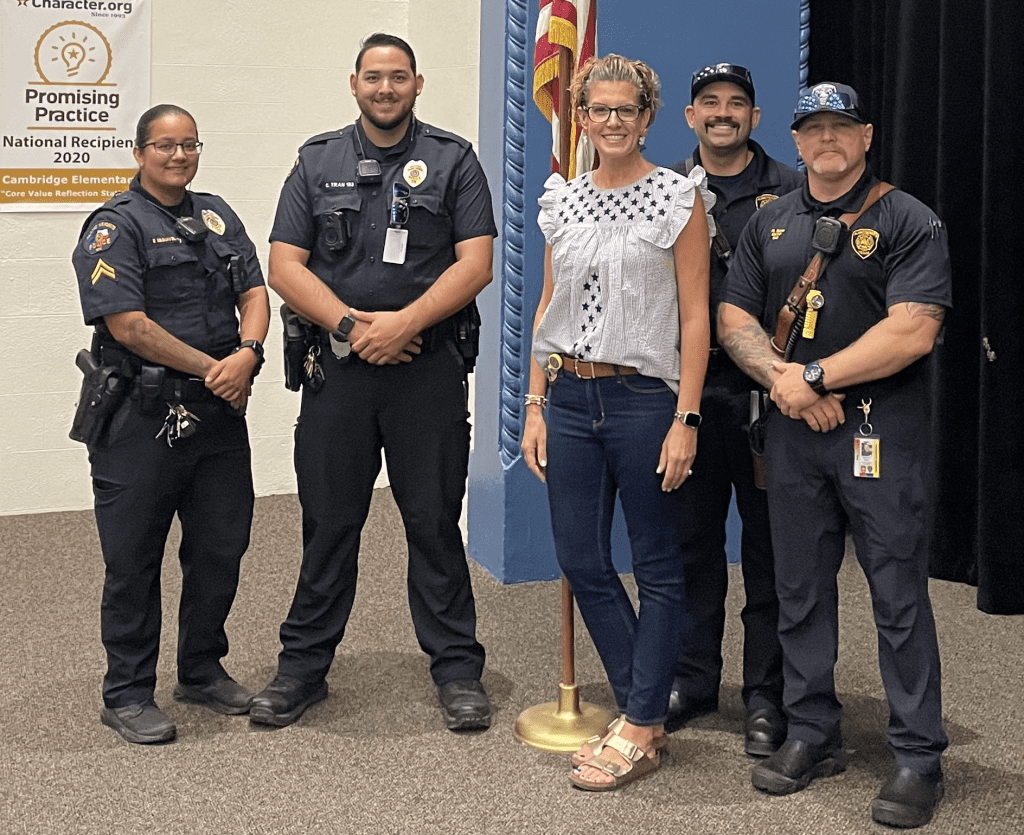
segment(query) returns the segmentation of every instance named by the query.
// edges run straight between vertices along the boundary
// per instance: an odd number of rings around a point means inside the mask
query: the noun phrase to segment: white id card
[[[855,477],[864,478],[880,478],[880,440],[878,435],[860,435],[854,436],[854,467],[853,472]]]
[[[386,263],[399,264],[404,264],[406,256],[406,252],[408,237],[408,229],[389,227],[387,230],[382,261]]]

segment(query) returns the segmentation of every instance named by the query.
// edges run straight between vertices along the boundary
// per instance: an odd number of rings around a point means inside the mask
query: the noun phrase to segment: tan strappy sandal
[[[625,722],[625,716],[620,716],[609,724],[604,734],[593,736],[580,745],[580,749],[585,745],[590,747],[591,751],[589,756],[582,755],[578,750],[570,755],[570,760],[573,767],[578,767],[593,757],[599,755],[609,734],[620,732]],[[668,735],[663,733],[662,735],[655,737],[653,743],[656,750],[660,753],[666,749],[669,741]]]
[[[612,777],[612,781],[596,782],[584,779],[580,773],[580,767],[575,768],[570,774],[570,780],[576,786],[584,790],[596,792],[615,790],[650,775],[660,767],[660,755],[656,750],[653,757],[648,756],[645,751],[634,743],[620,736],[612,731],[602,741],[602,747],[607,747],[616,751],[627,761],[628,765],[622,765],[600,756],[591,757],[583,764],[599,769]]]

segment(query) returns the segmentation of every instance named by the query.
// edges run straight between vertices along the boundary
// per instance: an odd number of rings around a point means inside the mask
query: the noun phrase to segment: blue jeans
[[[633,725],[651,726],[664,723],[684,617],[683,542],[682,514],[685,485],[669,494],[661,490],[662,476],[656,473],[662,444],[672,422],[676,395],[659,379],[636,375],[583,380],[568,372],[560,376],[548,393],[547,484],[557,561],[571,584],[583,618],[606,669],[619,709]],[[619,495],[632,552],[633,571],[638,590],[640,613],[636,613],[611,560],[610,536],[615,496]]]

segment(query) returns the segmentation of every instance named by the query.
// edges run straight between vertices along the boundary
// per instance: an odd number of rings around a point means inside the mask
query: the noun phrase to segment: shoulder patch
[[[778,195],[767,193],[759,195],[755,198],[755,204],[757,211],[769,203],[778,199]]]
[[[82,243],[84,250],[90,254],[97,254],[109,248],[116,239],[119,233],[116,225],[109,221],[100,221],[92,225],[83,238]]]

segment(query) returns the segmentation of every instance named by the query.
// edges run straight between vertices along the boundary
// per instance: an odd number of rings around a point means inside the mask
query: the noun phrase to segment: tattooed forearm
[[[943,322],[945,314],[945,309],[942,305],[912,302],[906,302],[906,308],[911,319],[921,316],[927,316],[941,323]]]
[[[777,375],[773,368],[773,362],[780,359],[771,348],[768,335],[752,318],[750,323],[729,329],[719,326],[719,342],[734,361],[746,374],[766,388],[771,389]]]

